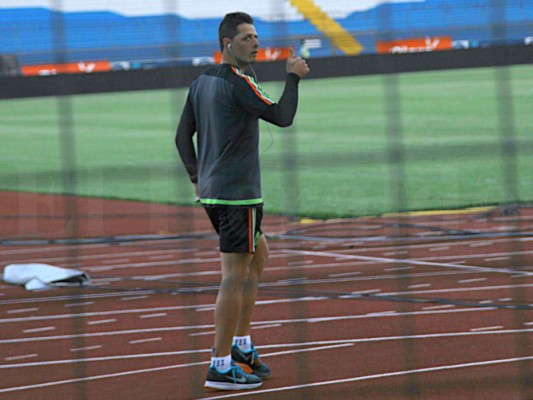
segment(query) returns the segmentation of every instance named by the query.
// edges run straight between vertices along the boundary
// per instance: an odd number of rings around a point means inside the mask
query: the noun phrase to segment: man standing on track
[[[270,370],[260,359],[252,341],[250,323],[255,304],[259,279],[268,258],[268,244],[261,230],[263,200],[261,190],[259,159],[259,118],[282,127],[291,126],[297,109],[299,80],[308,74],[309,68],[304,60],[292,55],[287,61],[287,76],[284,91],[277,104],[268,97],[253,78],[243,72],[256,59],[259,43],[252,17],[242,12],[226,14],[219,27],[219,42],[222,53],[222,63],[209,69],[194,80],[191,86],[176,134],[176,146],[199,198],[220,238],[221,270],[222,276],[215,308],[215,344],[205,383],[206,387],[228,390],[256,388],[262,384],[262,378],[270,376]],[[194,132],[198,132],[196,152],[193,140]]]

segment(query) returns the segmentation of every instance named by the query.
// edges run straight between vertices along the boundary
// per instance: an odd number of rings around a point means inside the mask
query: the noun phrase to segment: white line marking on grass
[[[410,375],[432,372],[442,371],[475,367],[495,365],[533,360],[533,356],[522,357],[503,359],[499,359],[476,362],[438,366],[401,371],[396,371],[385,373],[363,376],[335,380],[314,382],[298,385],[251,391],[247,391],[244,393],[233,393],[233,394],[202,398],[201,400],[209,400],[230,398],[255,395],[262,395],[266,393],[282,392],[286,391],[311,388],[312,387],[324,386],[362,381],[399,376]]]

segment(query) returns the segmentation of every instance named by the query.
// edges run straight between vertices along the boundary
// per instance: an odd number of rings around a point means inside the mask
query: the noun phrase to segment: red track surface
[[[217,244],[202,210],[132,202],[1,192],[0,267],[13,263],[38,262],[84,270],[92,277],[93,287],[32,292],[14,286],[0,285],[0,399],[186,399],[247,397],[261,399],[412,399],[525,400],[533,398],[533,309],[533,208],[523,207],[516,213],[506,213],[499,209],[432,215],[384,217],[336,221],[292,221],[277,216],[266,216],[263,229],[272,235],[270,263],[264,274],[254,325],[254,339],[264,361],[270,365],[274,375],[258,390],[242,392],[217,392],[202,388],[213,338],[212,311],[219,275]],[[62,238],[108,238],[100,241],[50,242]]]

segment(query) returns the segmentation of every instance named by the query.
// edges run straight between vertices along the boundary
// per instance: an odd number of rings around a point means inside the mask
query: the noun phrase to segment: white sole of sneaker
[[[210,381],[206,381],[203,387],[222,390],[240,390],[253,389],[261,386],[262,382],[251,384],[228,383],[222,382]]]

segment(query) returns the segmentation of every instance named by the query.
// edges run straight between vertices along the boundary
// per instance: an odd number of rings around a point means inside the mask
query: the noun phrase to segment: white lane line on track
[[[111,247],[112,252],[107,251],[103,254],[98,254],[78,255],[77,259],[81,260],[96,259],[102,258],[107,259],[111,257],[134,257],[139,256],[143,257],[147,255],[171,253],[184,253],[195,252],[195,249],[188,248],[182,249],[179,248],[162,250],[151,250],[132,252],[129,251],[114,253],[115,248]],[[71,250],[71,247],[67,246],[58,246],[54,247],[49,245],[48,246],[36,247],[25,249],[0,251],[0,255],[25,254],[32,253],[59,252],[63,252]],[[84,244],[82,247],[88,251],[95,249],[105,248],[106,250],[110,249],[110,244]],[[69,256],[60,256],[62,257],[40,258],[40,261],[45,262],[55,262],[65,260],[69,260]]]
[[[295,343],[279,343],[267,345],[257,346],[257,350],[315,346],[325,346],[334,345],[366,343],[386,342],[391,341],[433,339],[448,338],[477,337],[498,335],[517,334],[533,333],[533,328],[528,329],[522,329],[472,332],[470,331],[442,333],[423,334],[403,336],[390,336],[367,338],[360,338],[336,340]],[[184,350],[168,352],[148,353],[131,354],[110,356],[56,360],[8,364],[0,365],[0,369],[6,369],[60,365],[84,362],[95,362],[119,360],[130,359],[136,359],[175,356],[186,356],[194,354],[206,353],[210,353],[211,349],[196,349],[194,350]],[[262,350],[261,357],[268,357],[275,353],[264,353]]]
[[[50,326],[46,327],[36,328],[31,329],[27,329],[22,331],[24,333],[36,333],[40,332],[51,331],[56,329],[56,327]]]
[[[280,327],[283,325],[281,324],[265,324],[267,325],[255,326],[251,328],[253,330],[266,329]]]
[[[8,250],[0,251],[1,255],[25,254],[36,253],[41,254],[47,252],[56,252],[68,250],[71,250],[72,246],[53,246],[47,245],[49,246],[37,247],[28,248],[13,250]],[[110,244],[91,244],[89,245],[85,245],[84,248],[89,249],[100,248],[104,247],[108,248]],[[44,262],[50,260],[41,257],[40,260]],[[60,259],[67,259],[67,257],[63,257],[65,258]]]
[[[408,251],[404,250],[399,250],[401,251],[392,251],[386,252],[382,255],[387,256],[394,256],[399,255],[408,254]]]
[[[149,338],[136,340],[132,340],[127,343],[131,344],[139,344],[151,342],[161,341],[164,339],[161,337],[155,337],[153,338]]]
[[[213,303],[205,304],[181,306],[162,307],[120,310],[94,312],[61,314],[0,319],[0,323],[12,323],[61,319],[82,318],[117,315],[144,313],[167,311],[175,311],[192,309],[196,309],[200,310],[214,307]],[[524,288],[532,288],[533,284],[504,285],[472,287],[441,289],[410,291],[394,292],[384,292],[380,294],[384,296],[399,295],[433,294],[452,293],[456,292],[475,291],[483,291],[502,290]],[[312,301],[319,301],[327,299],[329,297],[305,297],[296,299],[286,299],[267,301],[258,301],[255,305],[271,304],[275,302]]]
[[[465,308],[449,310],[438,310],[405,312],[400,312],[393,314],[386,314],[372,315],[364,314],[337,316],[279,320],[259,321],[252,322],[252,326],[274,324],[311,323],[335,321],[342,321],[375,318],[385,318],[422,315],[434,315],[456,313],[465,313],[474,312],[481,313],[498,310],[494,307],[489,307],[477,308]],[[49,336],[45,336],[29,338],[18,338],[4,339],[0,340],[0,344],[20,343],[40,341],[61,340],[79,338],[124,335],[140,333],[185,331],[199,329],[213,329],[213,324],[207,325],[178,326],[125,330],[77,334]]]
[[[357,255],[346,255],[337,253],[325,252],[319,252],[299,250],[290,250],[288,249],[284,251],[290,254],[297,254],[313,256],[328,257],[339,259],[349,259],[371,261],[398,264],[406,264],[439,267],[484,272],[511,274],[517,274],[516,270],[504,268],[499,268],[497,269],[484,267],[464,265],[458,265],[447,263],[442,263],[423,261],[412,259],[397,259],[378,257],[373,257]],[[533,273],[521,272],[522,275],[533,276]]]
[[[499,257],[485,258],[484,261],[488,262],[499,261],[503,261],[510,260],[510,257],[506,256],[501,256],[503,257]]]
[[[333,274],[329,274],[328,276],[333,278],[342,277],[358,275],[360,275],[363,273],[359,271],[355,271],[353,272],[341,273]]]
[[[452,308],[456,306],[452,304],[444,304],[446,305],[441,305],[425,307],[421,308],[424,310],[432,310],[443,309]]]
[[[428,283],[424,284],[419,284],[411,285],[406,288],[410,289],[415,289],[427,287],[431,287],[432,285]]]
[[[33,389],[55,386],[80,382],[92,381],[96,380],[113,378],[138,374],[162,371],[166,370],[189,367],[195,366],[206,365],[210,363],[210,361],[203,361],[201,362],[165,366],[146,369],[134,370],[109,374],[84,377],[84,378],[69,379],[65,380],[48,382],[30,385],[14,387],[0,389],[0,393],[5,393]],[[331,345],[305,349],[298,349],[279,353],[285,355],[289,354],[313,351],[328,350],[335,348],[339,348],[353,346],[349,343],[343,343],[341,344]]]
[[[88,321],[87,324],[88,325],[97,325],[102,324],[113,323],[117,321],[116,319],[105,319],[103,320]]]
[[[441,246],[437,247],[434,247],[427,249],[431,252],[446,251],[450,249],[450,247],[448,246]]]
[[[119,299],[122,301],[126,301],[137,300],[146,299],[150,296],[146,295],[141,295],[143,296],[138,296],[126,297]]]
[[[316,382],[305,384],[275,388],[261,390],[247,391],[244,393],[233,393],[228,395],[224,395],[211,397],[206,397],[200,400],[209,400],[231,398],[244,396],[261,395],[271,393],[310,388],[313,387],[324,386],[361,381],[392,377],[450,370],[495,365],[533,360],[533,356],[490,360],[459,364],[445,365],[401,371],[395,371],[386,373],[362,376],[335,380]]]
[[[153,255],[146,257],[150,260],[163,260],[168,259],[166,260],[173,258],[173,255],[171,254],[167,254],[169,255]],[[198,255],[198,253],[194,253],[197,255]]]
[[[168,315],[167,313],[155,313],[153,314],[148,314],[140,315],[139,318],[144,319],[153,318],[164,317]]]
[[[465,284],[463,283],[468,283],[479,282],[488,280],[488,278],[472,278],[474,279],[459,280],[458,283]]]
[[[479,242],[470,244],[469,247],[474,248],[478,247],[491,246],[493,245],[493,243],[492,241],[489,241],[485,242]]]
[[[414,291],[392,292],[386,292],[381,294],[385,296],[390,295],[405,295],[428,294],[457,293],[462,292],[483,291],[498,290],[507,289],[528,288],[533,287],[533,284],[524,284],[522,285],[508,285],[486,286],[473,287],[453,288],[445,289],[423,290]]]
[[[389,275],[376,275],[357,277],[352,277],[336,278],[310,279],[296,283],[292,282],[278,282],[260,283],[259,286],[261,289],[270,287],[289,286],[299,284],[303,285],[326,284],[348,282],[357,282],[383,280],[398,280],[406,277],[406,275],[391,274]],[[468,271],[447,271],[443,272],[432,272],[412,273],[407,276],[412,279],[422,277],[437,277],[461,274],[471,274],[476,272]],[[195,288],[198,290],[203,290],[212,289],[212,287],[206,287],[202,288]]]
[[[193,337],[200,336],[204,336],[213,335],[217,332],[213,331],[208,331],[204,332],[190,333],[189,336]]]
[[[301,266],[306,265],[312,264],[315,262],[312,260],[302,260],[304,261],[299,261],[287,262],[288,266],[293,267]]]
[[[126,264],[119,264],[111,266],[90,266],[84,267],[84,270],[96,272],[99,271],[105,271],[117,269],[127,269],[140,268],[160,266],[174,266],[184,264],[195,264],[220,263],[220,257],[214,257],[212,258],[200,258],[180,259],[168,261],[160,261],[142,262],[134,263],[130,262]]]
[[[385,269],[386,272],[402,271],[405,270],[413,270],[414,268],[415,267],[408,266],[406,267],[397,267]]]
[[[503,326],[489,326],[491,327],[487,327],[473,328],[469,330],[472,332],[489,331],[493,331],[503,329]]]
[[[24,308],[26,309],[21,309],[9,310],[8,309],[7,314],[12,314],[25,313],[39,311],[39,308]]]
[[[94,303],[94,301],[86,301],[88,302],[71,303],[65,304],[64,307],[81,307],[91,305],[95,304]]]
[[[101,261],[103,265],[104,264],[111,264],[126,263],[130,261],[130,259],[128,258],[113,258],[109,257]]]
[[[73,352],[81,352],[85,351],[94,350],[102,348],[102,345],[93,345],[95,346],[90,346],[78,348],[72,348],[68,351]]]
[[[34,358],[38,357],[38,354],[34,353],[35,354],[29,354],[16,356],[6,357],[3,359],[6,361],[14,361],[26,359],[30,358]]]
[[[143,293],[152,294],[153,292],[149,290],[143,291],[122,292],[106,293],[85,294],[73,295],[55,296],[34,298],[6,300],[0,301],[0,305],[13,304],[18,304],[34,302],[39,303],[46,302],[59,301],[81,299],[105,298],[125,296],[134,296]]]
[[[426,261],[437,260],[453,260],[458,258],[463,259],[478,259],[492,257],[501,257],[520,256],[524,256],[533,254],[533,251],[519,251],[515,252],[495,253],[490,253],[482,254],[484,253],[470,254],[461,254],[443,255],[435,257],[419,257],[414,260],[422,260]]]

